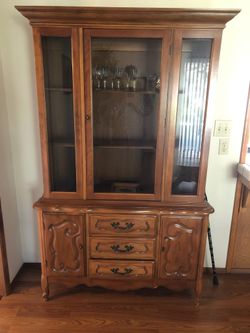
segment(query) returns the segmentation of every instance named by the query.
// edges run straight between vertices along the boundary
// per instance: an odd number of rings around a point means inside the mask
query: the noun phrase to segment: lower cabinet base
[[[157,209],[147,211],[141,208],[133,209],[102,209],[98,208],[74,209],[70,207],[61,207],[54,211],[49,207],[38,210],[39,231],[42,263],[42,273],[41,282],[44,301],[50,297],[50,290],[53,284],[69,287],[74,287],[78,285],[85,285],[89,287],[98,286],[119,291],[125,291],[143,288],[150,288],[165,287],[172,290],[179,290],[190,289],[194,291],[197,304],[200,298],[202,287],[202,276],[207,234],[208,216],[212,211],[211,206],[208,205],[199,210],[192,207],[188,209],[163,210]]]
[[[64,278],[60,278],[48,277],[47,285],[43,287],[43,297],[44,301],[48,301],[50,298],[53,299],[51,293],[54,288],[59,286],[65,288],[73,288],[82,285],[89,287],[102,287],[111,290],[122,292],[136,290],[144,288],[155,289],[159,287],[164,287],[167,289],[179,292],[185,290],[193,290],[195,303],[198,306],[201,294],[201,285],[202,281],[191,281],[169,280],[145,280],[131,281],[96,279],[91,279],[79,277],[69,278],[71,279]],[[200,287],[196,285],[200,283]]]

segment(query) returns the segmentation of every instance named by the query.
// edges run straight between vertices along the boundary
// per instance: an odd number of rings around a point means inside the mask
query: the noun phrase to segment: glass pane
[[[44,37],[42,39],[42,44],[44,68],[45,93],[46,103],[46,110],[48,134],[49,163],[50,165],[50,187],[51,191],[61,191],[72,192],[76,191],[75,151],[74,125],[73,106],[72,72],[71,57],[71,42],[70,37]]]
[[[178,105],[177,109],[176,130],[174,165],[174,169],[172,187],[172,194],[183,195],[193,195],[197,194],[200,161],[203,129],[206,104],[206,99],[212,40],[210,39],[184,39],[182,47],[181,68],[179,82]]]
[[[161,39],[131,38],[92,38],[92,79],[93,91],[92,95],[94,142],[94,192],[154,193],[156,148],[158,107],[159,103],[160,81]]]

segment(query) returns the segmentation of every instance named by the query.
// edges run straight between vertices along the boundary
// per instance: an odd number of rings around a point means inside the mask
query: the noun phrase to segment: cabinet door
[[[162,217],[161,226],[162,230],[161,237],[161,249],[159,273],[160,278],[175,279],[186,279],[193,280],[196,278],[198,259],[202,222],[202,218],[197,217]]]
[[[85,70],[87,99],[86,112],[87,148],[88,152],[87,167],[87,198],[110,199],[160,199],[161,188],[163,151],[164,123],[166,104],[170,33],[166,31],[116,30],[86,30],[84,39],[85,43]]]
[[[34,35],[36,58],[37,81],[39,104],[39,110],[41,134],[43,168],[44,174],[44,182],[45,196],[56,197],[64,196],[65,197],[79,196],[82,191],[81,149],[81,132],[80,128],[81,124],[80,118],[78,86],[79,86],[79,64],[77,53],[79,49],[77,31],[74,29],[48,28],[34,28]]]
[[[83,244],[84,239],[83,222],[83,217],[79,216],[66,215],[62,214],[44,214],[43,218],[45,231],[45,243],[47,263],[47,275],[70,276],[81,276],[84,272],[84,260],[85,250]]]
[[[166,163],[166,199],[174,201],[185,201],[192,202],[204,200],[204,194],[208,153],[211,129],[210,121],[208,118],[209,110],[212,106],[215,78],[217,70],[221,31],[209,31],[179,30],[175,32],[175,37],[173,59],[173,85],[171,107],[172,116],[168,124],[169,126]]]

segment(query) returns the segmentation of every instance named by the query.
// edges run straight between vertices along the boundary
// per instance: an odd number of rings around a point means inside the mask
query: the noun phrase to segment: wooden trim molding
[[[128,24],[136,26],[148,25],[151,22],[153,26],[162,27],[171,25],[180,26],[186,26],[193,25],[211,27],[224,28],[226,23],[239,13],[239,9],[218,10],[198,9],[186,9],[164,8],[126,8],[80,7],[45,6],[16,6],[16,9],[29,20],[32,25],[37,24],[44,24],[48,23],[57,24],[68,24],[72,25],[87,24],[93,25],[104,24],[107,26]]]
[[[1,201],[0,204],[0,300],[2,296],[7,296],[10,292],[10,282],[8,265],[7,258],[6,246],[4,232],[3,218],[2,214],[1,205]]]
[[[245,183],[242,177],[238,176],[236,187],[235,195],[233,212],[232,219],[230,235],[228,250],[226,268],[228,272],[232,272],[236,270],[232,268],[233,262],[235,246],[237,233],[238,221],[238,215],[240,207],[243,194],[243,185],[250,187],[249,183]],[[245,161],[247,146],[249,136],[250,126],[250,84],[249,86],[246,110],[245,121],[242,140],[242,144],[240,156],[239,163],[244,163]]]

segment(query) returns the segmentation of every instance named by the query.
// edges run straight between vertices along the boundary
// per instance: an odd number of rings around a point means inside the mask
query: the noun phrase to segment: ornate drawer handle
[[[116,253],[127,253],[131,252],[134,248],[134,246],[132,245],[126,245],[125,244],[124,249],[120,249],[120,245],[116,244],[117,245],[111,245],[111,249]]]
[[[111,271],[112,273],[120,275],[127,275],[133,272],[133,269],[131,268],[126,268],[125,267],[124,272],[120,272],[120,270],[119,272],[120,268],[112,268]]]
[[[125,225],[126,226],[120,226],[120,222],[112,222],[111,225],[115,230],[129,231],[130,230],[134,227],[134,223],[130,222],[126,222]]]

